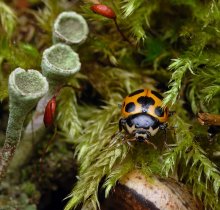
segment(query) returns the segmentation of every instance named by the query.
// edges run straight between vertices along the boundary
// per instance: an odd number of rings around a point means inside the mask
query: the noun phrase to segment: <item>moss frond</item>
[[[163,173],[161,170],[162,166],[161,155],[162,149],[164,145],[163,136],[162,137],[159,135],[160,137],[157,136],[155,139],[151,139],[151,142],[155,144],[155,141],[159,149],[155,150],[152,145],[147,144],[141,145],[143,144],[135,144],[133,149],[132,147],[132,159],[135,164],[135,166],[145,173],[147,175],[151,176],[152,174],[155,175],[163,175]]]
[[[198,2],[197,0],[170,0],[171,3],[175,5],[188,5],[192,7],[196,7],[196,6]]]
[[[157,4],[148,4],[146,1],[142,0],[134,0],[130,1],[126,0],[123,0],[122,3],[121,7],[122,11],[122,20],[126,18],[126,22],[129,23],[126,28],[130,31],[131,35],[135,38],[137,42],[142,41],[146,39],[148,35],[147,29],[149,29],[150,25],[150,16],[157,7]]]
[[[52,28],[54,21],[58,15],[62,10],[61,6],[60,5],[58,0],[47,0],[42,2],[46,5],[45,6],[41,11],[40,9],[37,15],[36,13],[36,18],[40,27],[41,28],[46,32],[47,32],[48,35],[52,33]]]
[[[14,11],[8,5],[2,1],[0,1],[0,15],[1,27],[3,28],[4,32],[7,37],[7,38],[11,38],[12,35],[16,26],[17,20],[17,18]]]
[[[19,66],[25,69],[40,69],[40,61],[41,57],[40,53],[36,47],[30,44],[24,43],[20,43],[16,46],[12,45],[11,46],[9,54],[10,57],[7,57],[7,59],[10,63],[13,66],[11,67]]]
[[[81,165],[81,171],[84,171],[84,168],[87,168],[91,163],[95,154],[99,151],[106,145],[113,134],[114,133],[115,133],[119,126],[115,123],[116,117],[120,115],[119,114],[120,109],[118,108],[117,104],[110,104],[107,106],[103,107],[103,109],[96,109],[92,114],[92,115],[97,117],[93,119],[86,122],[85,126],[86,130],[85,134],[81,135],[78,139],[79,144],[76,146],[76,150],[77,158]],[[107,127],[112,128],[107,130],[106,129]],[[112,125],[110,124],[113,123]]]
[[[3,79],[1,79],[0,86],[1,91],[0,92],[0,102],[4,100],[4,99],[8,97],[8,84],[7,80]]]
[[[196,15],[199,17],[204,21],[204,27],[208,27],[206,26],[211,25],[219,24],[220,19],[219,15],[220,9],[220,5],[219,1],[214,0],[210,0],[212,1],[209,1],[205,7],[203,7],[203,11],[202,12],[203,14],[205,13],[206,15],[205,16],[203,15],[201,13]]]
[[[65,209],[66,210],[74,208],[81,203],[83,204],[83,207],[89,206],[93,206],[93,209],[97,209],[97,206],[99,206],[98,197],[97,199],[100,182],[105,176],[109,178],[111,177],[111,172],[126,158],[128,149],[126,144],[121,143],[122,133],[116,133],[118,129],[118,125],[116,122],[118,121],[119,115],[120,110],[115,102],[115,98],[113,97],[114,100],[110,101],[101,109],[93,108],[90,114],[92,116],[92,120],[88,120],[84,125],[86,129],[84,131],[85,133],[78,138],[75,153],[80,167],[79,170],[79,179],[73,189],[73,191],[69,197],[70,199]],[[111,189],[114,184],[114,180],[112,178],[110,185],[106,185],[107,191]],[[123,172],[127,169],[123,167]],[[113,137],[114,132],[116,135]],[[120,100],[122,99],[118,96]],[[86,188],[83,186],[87,186]]]
[[[23,43],[21,42],[17,44],[16,45],[11,43],[7,38],[3,36],[3,37],[0,38],[0,50],[1,48],[0,55],[4,61],[5,59],[10,64],[12,69],[17,67],[18,66],[25,69],[40,69],[40,53],[36,47],[30,44]]]
[[[177,143],[174,148],[169,151],[165,154],[164,165],[163,169],[167,175],[171,172],[173,174],[178,174],[179,178],[183,181],[190,184],[193,188],[193,193],[201,199],[208,208],[208,206],[214,209],[218,209],[219,203],[218,198],[220,186],[220,174],[216,166],[213,162],[209,160],[206,154],[199,144],[195,142],[194,138],[195,138],[194,134],[189,130],[189,124],[186,123],[177,116],[173,118],[171,125],[175,125]]]
[[[219,57],[214,54],[212,54],[212,58],[208,58],[208,56],[207,55],[203,55],[201,60],[203,61],[202,67],[198,67],[197,70],[198,74],[194,75],[193,76],[193,77],[188,80],[189,84],[186,91],[188,100],[191,102],[191,106],[194,113],[196,113],[201,110],[203,111],[214,112],[214,110],[217,110],[217,114],[219,109],[220,111],[220,104],[215,102],[218,98],[219,94],[220,76],[218,69]]]
[[[128,19],[132,19],[132,24],[128,26],[130,27],[128,29],[133,37],[135,37],[136,41],[138,42],[143,41],[147,39],[146,28],[147,26],[148,28],[150,24],[148,18],[149,18],[147,14],[146,15],[146,10],[144,6],[143,8],[138,10],[138,12],[133,14],[132,16],[133,17]]]
[[[173,62],[169,65],[168,69],[175,72],[172,73],[172,75],[169,84],[170,90],[168,90],[165,94],[166,96],[163,101],[164,105],[168,105],[168,104],[172,106],[176,103],[176,99],[177,100],[180,93],[180,90],[182,86],[182,82],[186,73],[188,70],[193,74],[194,74],[193,69],[194,68],[192,60],[188,58],[179,58],[177,59],[173,59]]]
[[[118,180],[130,171],[135,167],[134,163],[131,158],[132,157],[128,155],[124,161],[120,164],[118,165],[114,168],[112,170],[108,175],[106,178],[106,180],[102,187],[105,189],[105,197],[108,197],[109,194],[111,189],[115,186]]]
[[[103,141],[103,140],[107,141],[105,147],[104,145],[100,151],[96,150],[95,154],[90,152],[88,155],[91,160],[92,158],[92,163],[90,164],[79,173],[79,179],[77,183],[69,197],[70,200],[64,210],[69,210],[76,207],[78,205],[83,202],[83,207],[88,206],[93,206],[93,209],[97,209],[97,206],[99,206],[98,197],[98,190],[100,182],[105,175],[109,174],[115,164],[120,162],[126,157],[127,149],[125,144],[121,144],[121,142],[118,142],[120,136],[116,136],[112,142],[111,139],[105,139],[106,135],[101,138],[103,139],[99,139],[98,143],[101,144],[99,141]],[[107,132],[112,133],[112,126],[110,126],[105,133]]]
[[[82,126],[80,121],[78,117],[77,108],[77,101],[75,91],[69,88],[63,88],[61,92],[61,94],[58,99],[58,112],[56,120],[57,123],[61,133],[61,136],[63,136],[65,140],[71,143],[73,143],[82,130]]]
[[[140,69],[136,70],[135,68],[131,71],[124,69],[119,68],[101,67],[93,68],[91,73],[87,72],[88,78],[95,89],[102,95],[105,100],[110,100],[115,101],[110,103],[121,103],[122,99],[122,97],[126,96],[128,93],[133,91],[139,88],[139,89],[144,87],[147,88],[153,88],[154,80],[150,80],[148,75],[145,75],[143,70],[141,75],[137,72],[142,70]],[[99,81],[103,81],[101,82],[97,82],[97,78],[99,78]]]
[[[123,15],[125,19],[126,18],[132,14],[134,13],[134,11],[138,9],[144,1],[142,0],[124,0],[122,1],[122,5],[121,7],[123,11]]]
[[[210,102],[213,97],[220,93],[220,86],[218,85],[210,85],[212,86],[205,87],[202,91],[205,97],[204,98],[205,102]]]

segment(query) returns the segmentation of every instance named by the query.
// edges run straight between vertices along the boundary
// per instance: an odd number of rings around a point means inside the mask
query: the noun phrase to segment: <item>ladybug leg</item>
[[[122,137],[122,142],[123,144],[126,143],[131,147],[132,147],[134,146],[130,143],[137,140],[134,138],[129,138],[129,136],[125,134],[123,138]]]
[[[137,140],[134,138],[132,138],[124,141],[131,147],[132,147],[134,146],[130,143]]]
[[[168,126],[168,123],[166,122],[161,124],[160,123],[159,128],[162,130],[166,130]]]
[[[146,139],[145,138],[144,143],[146,143],[153,146],[155,150],[157,150],[157,146],[148,140]]]
[[[119,131],[115,132],[111,137],[111,139],[113,139],[121,132]]]
[[[119,131],[121,132],[122,131],[124,126],[126,122],[126,120],[124,119],[120,119],[119,122]]]
[[[167,131],[168,123],[164,123],[159,126],[160,130],[163,130],[165,137],[164,144],[165,148],[168,148],[167,139]]]

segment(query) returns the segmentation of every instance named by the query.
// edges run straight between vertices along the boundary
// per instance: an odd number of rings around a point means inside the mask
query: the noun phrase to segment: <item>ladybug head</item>
[[[134,131],[134,135],[137,141],[142,142],[143,142],[151,137],[151,134],[148,130],[144,129],[137,129]]]

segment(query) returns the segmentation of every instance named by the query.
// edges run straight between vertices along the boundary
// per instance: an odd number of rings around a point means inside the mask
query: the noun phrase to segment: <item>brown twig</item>
[[[133,43],[125,36],[123,32],[120,28],[117,22],[116,18],[115,17],[114,21],[116,28],[119,33],[122,37],[124,41],[128,42],[132,47],[133,45]]]
[[[215,114],[203,113],[198,113],[198,118],[197,118],[199,122],[203,125],[207,125],[220,126],[220,115]]]

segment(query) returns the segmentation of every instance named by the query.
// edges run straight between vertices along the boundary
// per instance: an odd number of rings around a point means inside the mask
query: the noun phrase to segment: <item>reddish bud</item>
[[[114,11],[109,7],[105,5],[101,4],[95,4],[89,8],[94,12],[103,16],[111,19],[115,19],[116,17],[116,15]]]
[[[50,99],[46,106],[44,114],[44,123],[45,127],[48,127],[52,125],[53,123],[53,121],[56,109],[56,98],[55,96],[51,99]]]

